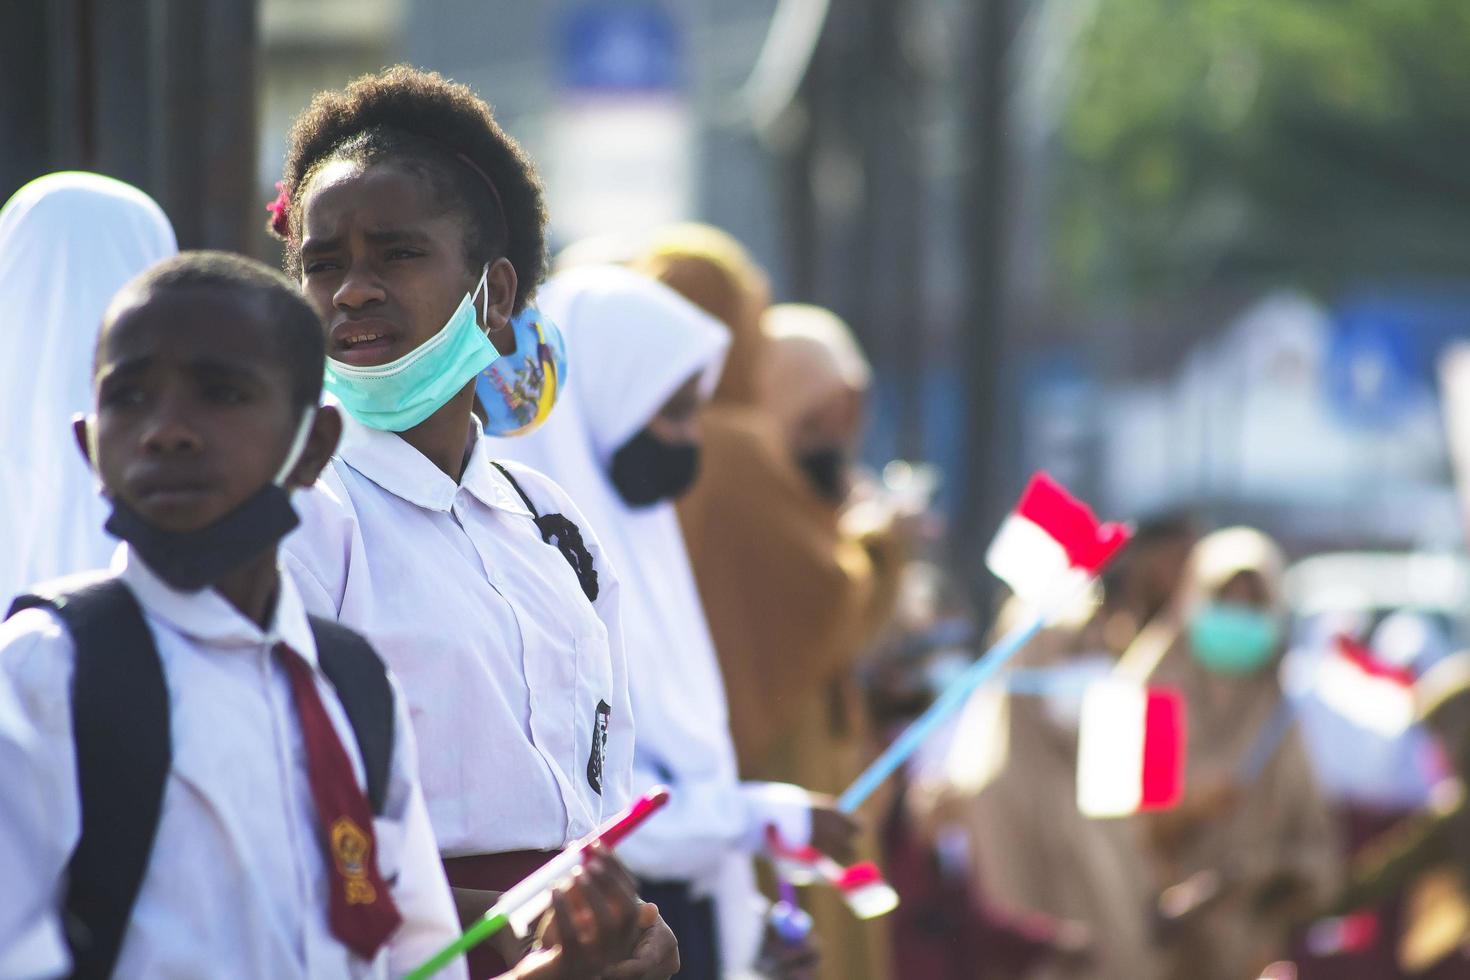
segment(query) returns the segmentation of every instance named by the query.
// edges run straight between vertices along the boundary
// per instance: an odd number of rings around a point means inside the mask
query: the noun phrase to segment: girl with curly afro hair
[[[535,166],[471,89],[432,73],[399,66],[317,95],[293,125],[271,226],[285,242],[286,266],[325,325],[329,359],[328,385],[346,408],[342,443],[314,493],[297,495],[303,526],[286,544],[286,563],[313,613],[339,620],[368,637],[401,682],[413,718],[426,805],[462,919],[477,918],[502,891],[625,806],[631,793],[632,723],[616,581],[592,532],[560,486],[530,468],[492,461],[493,446],[475,415],[475,376],[515,339],[510,320],[525,308],[546,271],[545,204]],[[677,969],[677,945],[654,907],[643,905],[616,950],[563,975],[664,979]],[[471,953],[471,976],[490,976],[525,951],[509,943]]]

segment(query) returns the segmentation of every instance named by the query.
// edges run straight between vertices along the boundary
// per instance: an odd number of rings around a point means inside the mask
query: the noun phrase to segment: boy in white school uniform
[[[34,590],[0,629],[0,834],[5,913],[0,915],[0,976],[389,977],[406,973],[459,934],[420,788],[409,714],[395,682],[363,639],[332,623],[309,620],[299,593],[277,566],[277,543],[297,522],[288,491],[313,483],[337,442],[341,425],[334,409],[317,409],[324,352],[319,321],[283,276],[249,260],[220,253],[187,253],[153,267],[118,294],[103,325],[94,362],[95,412],[76,428],[114,509],[107,528],[123,540],[111,573]],[[575,890],[576,918],[565,894],[555,900],[566,946],[538,952],[516,976],[544,980],[591,976],[606,963],[605,947],[627,948],[636,915],[630,885],[601,864]],[[443,975],[465,977],[462,960]]]

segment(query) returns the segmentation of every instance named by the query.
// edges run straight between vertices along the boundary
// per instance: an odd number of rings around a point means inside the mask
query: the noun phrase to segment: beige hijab
[[[762,327],[771,349],[762,386],[762,400],[789,436],[800,421],[810,413],[834,402],[862,398],[871,385],[871,368],[847,325],[829,310],[811,304],[774,304],[763,316]]]
[[[1156,815],[1150,822],[1155,871],[1161,886],[1175,884],[1203,870],[1222,873],[1238,883],[1221,900],[1189,921],[1171,942],[1172,976],[1194,980],[1229,980],[1257,976],[1261,967],[1284,954],[1288,932],[1296,918],[1325,903],[1339,885],[1341,862],[1336,830],[1317,786],[1300,733],[1294,725],[1278,743],[1264,733],[1286,716],[1274,664],[1246,678],[1224,677],[1211,673],[1193,658],[1184,629],[1153,672],[1152,683],[1174,687],[1184,693],[1188,710],[1188,753],[1185,799],[1177,810]],[[1249,528],[1230,528],[1205,537],[1195,548],[1180,593],[1180,621],[1184,623],[1238,574],[1246,571],[1261,577],[1276,614],[1286,616],[1282,582],[1285,560],[1278,546],[1266,536]],[[1268,915],[1253,910],[1251,899],[1276,878],[1288,882],[1287,898]],[[1246,760],[1263,745],[1275,745],[1259,774],[1249,779]]]

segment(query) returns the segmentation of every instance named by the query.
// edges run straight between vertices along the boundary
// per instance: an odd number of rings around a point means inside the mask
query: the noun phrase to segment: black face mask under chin
[[[624,501],[632,507],[646,507],[665,500],[675,499],[687,491],[694,481],[698,471],[699,447],[692,444],[671,444],[661,441],[645,428],[625,443],[613,456],[610,475],[612,483]]]
[[[182,532],[167,531],[154,526],[120,500],[112,500],[113,513],[104,527],[109,533],[128,543],[153,572],[175,590],[197,592],[213,584],[228,573],[271,549],[300,523],[299,518],[290,503],[288,491],[273,483],[267,485],[217,522],[194,531]]]
[[[814,488],[823,498],[838,504],[846,499],[848,494],[846,457],[839,449],[825,449],[804,454],[797,459],[798,465],[805,474]]]
[[[228,513],[207,527],[185,532],[168,531],[155,526],[115,496],[111,501],[113,511],[104,528],[107,532],[128,543],[153,572],[175,590],[194,593],[218,582],[222,577],[273,548],[300,523],[285,485],[302,456],[316,413],[314,406],[303,413],[285,459],[272,480]],[[99,456],[94,442],[88,455],[94,460]],[[89,435],[96,433],[95,420],[89,424]]]

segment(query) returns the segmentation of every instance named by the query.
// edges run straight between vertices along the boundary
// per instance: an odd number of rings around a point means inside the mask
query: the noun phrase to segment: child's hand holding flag
[[[594,865],[588,880],[607,890],[604,897],[617,897],[616,875],[607,870],[611,864],[604,859],[599,862],[599,854],[614,847],[669,801],[669,791],[661,786],[649,792],[586,839],[562,852],[502,895],[494,905],[457,940],[405,976],[407,980],[426,980],[458,957],[515,922],[534,921],[549,904],[558,911],[553,916],[557,936],[576,936],[568,941],[575,947],[572,958],[606,954],[622,936],[617,916],[606,923],[611,939],[603,935],[604,922],[592,909],[586,892],[576,901],[563,891],[554,892],[558,885],[578,876],[583,865]],[[564,973],[563,961],[549,951],[543,962],[529,964],[550,979],[584,974]],[[637,917],[633,926],[635,936],[651,924],[642,917],[658,913],[652,905],[637,905]],[[618,949],[618,954],[626,954],[631,942]]]

